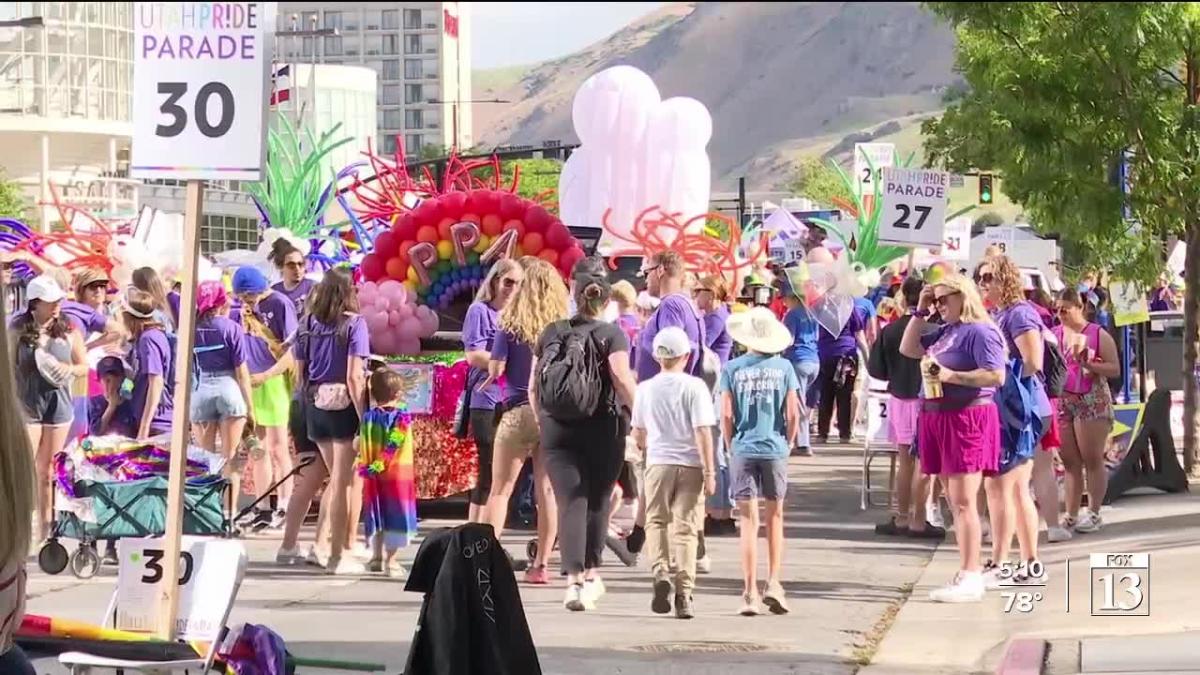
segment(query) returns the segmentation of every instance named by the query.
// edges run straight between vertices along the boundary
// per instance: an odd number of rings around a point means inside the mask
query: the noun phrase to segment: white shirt
[[[632,427],[647,431],[647,448],[646,465],[675,465],[701,467],[701,461],[694,434],[696,429],[715,426],[716,422],[712,395],[701,379],[684,373],[661,372],[650,379],[638,384],[632,415]]]

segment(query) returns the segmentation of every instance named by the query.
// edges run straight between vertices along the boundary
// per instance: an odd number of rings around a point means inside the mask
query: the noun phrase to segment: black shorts
[[[326,441],[351,441],[359,432],[360,421],[357,411],[353,406],[337,411],[328,411],[319,409],[309,404],[306,411],[306,425],[308,438],[315,443]]]
[[[291,402],[290,407],[288,428],[291,435],[297,456],[312,454],[319,454],[319,448],[309,438],[306,419],[304,412],[304,406],[298,398],[294,398]]]
[[[63,388],[47,388],[41,391],[28,391],[22,393],[22,401],[28,424],[34,425],[57,426],[69,424],[74,420],[75,412],[69,389]]]
[[[635,472],[635,468],[632,462],[626,461],[624,462],[617,480],[617,486],[622,490],[622,500],[632,500],[638,496],[637,479]]]
[[[470,503],[477,505],[486,505],[490,493],[492,482],[493,451],[496,432],[495,414],[493,410],[471,409],[469,415],[471,432],[476,444],[478,455],[478,465],[479,471],[476,486],[470,493]]]

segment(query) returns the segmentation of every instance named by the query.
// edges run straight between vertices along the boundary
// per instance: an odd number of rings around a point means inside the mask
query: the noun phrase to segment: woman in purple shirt
[[[731,312],[729,306],[728,290],[725,280],[716,274],[701,279],[693,294],[697,306],[704,314],[705,336],[705,346],[716,354],[722,367],[728,362],[732,351],[733,341],[725,327]]]
[[[302,316],[307,313],[305,308],[307,297],[316,285],[314,281],[305,277],[306,267],[305,255],[284,237],[274,241],[269,259],[282,274],[282,280],[271,287],[285,296],[294,303],[297,316]]]
[[[365,320],[358,313],[359,305],[351,277],[347,272],[335,268],[329,271],[313,290],[309,303],[309,313],[301,323],[294,348],[297,370],[300,375],[308,438],[317,445],[330,473],[329,496],[331,535],[331,549],[326,569],[331,574],[359,574],[363,567],[341,559],[349,531],[349,501],[355,474],[353,467],[357,454],[355,440],[366,402],[365,358],[369,355],[369,336]]]
[[[816,385],[818,400],[818,443],[827,443],[834,409],[836,404],[839,436],[842,443],[850,442],[852,436],[853,414],[853,398],[859,370],[859,352],[867,353],[865,333],[869,318],[865,310],[857,306],[851,311],[850,318],[836,337],[821,326],[817,342],[820,365]]]
[[[926,286],[901,339],[900,353],[908,358],[921,359],[925,398],[919,418],[917,443],[923,473],[940,475],[947,486],[947,495],[953,507],[961,567],[953,582],[929,593],[934,602],[980,602],[985,594],[980,562],[981,528],[976,501],[984,472],[994,472],[998,469],[1000,450],[1000,418],[992,395],[1004,383],[1006,354],[1005,340],[989,317],[973,283],[960,275],[951,275],[935,285]],[[944,323],[931,331],[927,319],[935,305]]]
[[[199,284],[196,303],[198,315],[195,330],[194,350],[197,385],[191,397],[190,418],[201,447],[211,452],[216,450],[217,433],[220,433],[222,450],[230,457],[240,443],[248,416],[252,418],[251,387],[245,355],[245,331],[229,318],[230,300],[221,282],[210,281]]]
[[[506,378],[504,399],[499,407],[500,417],[495,436],[492,486],[487,508],[488,519],[497,533],[501,533],[506,522],[509,501],[524,460],[532,454],[537,500],[538,554],[525,574],[526,583],[548,584],[546,565],[556,538],[558,518],[555,499],[547,475],[540,440],[538,423],[528,401],[528,388],[533,362],[533,348],[546,326],[567,318],[567,289],[558,270],[540,258],[525,256],[519,261],[523,269],[524,279],[517,293],[499,315],[499,326],[490,355],[489,376],[477,390],[485,389],[502,375]]]
[[[158,314],[157,319],[167,332],[175,333],[178,325],[178,310],[172,310],[167,294],[166,288],[156,270],[150,267],[143,267],[135,270],[132,274],[132,285],[139,290],[150,295],[153,300],[155,312]]]
[[[132,411],[137,421],[137,439],[145,439],[171,431],[173,409],[173,387],[166,387],[166,382],[175,382],[175,339],[168,336],[156,315],[153,296],[135,289],[129,289],[126,293],[122,316],[127,331],[133,341],[133,348],[129,358],[134,385],[131,399]]]
[[[475,299],[466,312],[462,332],[466,360],[470,366],[465,387],[470,429],[478,451],[478,473],[475,487],[469,495],[469,522],[489,522],[486,508],[492,485],[493,451],[496,429],[495,419],[497,406],[502,402],[499,386],[494,384],[481,390],[477,387],[487,379],[488,367],[497,328],[498,313],[506,307],[522,282],[523,274],[521,267],[516,261],[507,258],[497,261],[491,268]]]

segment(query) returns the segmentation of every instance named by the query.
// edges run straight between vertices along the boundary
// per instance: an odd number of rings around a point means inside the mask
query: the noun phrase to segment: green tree
[[[20,219],[25,216],[28,205],[24,196],[22,187],[14,181],[8,179],[4,171],[0,168],[0,218],[13,218]]]
[[[792,179],[788,185],[788,190],[794,194],[811,200],[824,207],[833,207],[833,198],[840,198],[853,203],[853,199],[843,180],[833,167],[817,158],[809,156],[801,159],[795,168]]]
[[[1148,284],[1162,267],[1162,240],[1171,233],[1183,237],[1187,246],[1183,374],[1190,383],[1197,358],[1200,311],[1200,8],[1194,3],[1106,3],[1040,2],[961,3],[937,2],[927,6],[954,26],[957,34],[957,65],[971,89],[962,99],[949,106],[942,118],[925,123],[927,157],[951,170],[990,169],[1003,175],[1002,188],[1044,230],[1055,231],[1076,245],[1082,262],[1111,269],[1116,276]],[[1190,472],[1197,472],[1197,387],[1185,386],[1185,465]],[[1127,150],[1132,193],[1126,205],[1112,176],[1114,162]],[[1122,217],[1125,204],[1137,226]]]
[[[500,185],[505,186],[511,185],[515,172],[519,167],[519,181],[517,193],[521,196],[530,199],[541,197],[548,205],[551,212],[557,215],[557,189],[563,163],[555,159],[532,159],[505,160],[501,162],[501,174]],[[488,167],[474,172],[477,177],[487,180],[493,176],[492,168]]]

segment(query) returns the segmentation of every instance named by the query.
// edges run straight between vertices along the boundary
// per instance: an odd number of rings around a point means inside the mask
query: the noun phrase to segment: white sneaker
[[[1057,543],[1067,541],[1069,541],[1073,536],[1070,530],[1064,527],[1058,526],[1048,527],[1047,534],[1048,543]]]
[[[1082,513],[1075,526],[1075,531],[1081,533],[1092,533],[1100,530],[1103,526],[1102,517],[1097,513],[1087,510]]]
[[[298,548],[287,549],[280,548],[277,552],[275,559],[277,564],[290,566],[304,563],[306,559],[305,555],[301,554]]]
[[[367,570],[361,562],[351,559],[339,559],[330,558],[326,568],[326,574],[333,576],[362,576],[367,574]]]
[[[304,560],[306,564],[318,567],[326,567],[327,565],[328,559],[326,555],[318,551],[316,547],[314,546],[309,548]]]
[[[711,560],[710,556],[706,555],[703,557],[698,559],[696,565],[697,573],[703,574],[707,574],[711,572]]]
[[[564,600],[564,607],[571,611],[583,611],[587,608],[583,599],[584,588],[583,584],[568,584]]]
[[[926,511],[927,515],[926,520],[929,524],[939,528],[945,529],[945,522],[940,505],[936,502],[931,501],[927,505]]]
[[[602,580],[598,577],[590,580],[586,580],[583,586],[582,597],[586,609],[594,610],[598,601],[606,592],[606,588]]]
[[[972,572],[960,571],[951,583],[930,592],[929,596],[931,601],[942,603],[964,603],[979,602],[983,600],[985,593],[983,578],[979,572]]]
[[[1002,575],[1002,568],[990,561],[984,567],[981,576],[984,589],[988,591],[998,590],[1004,586],[1002,582],[1006,580]]]
[[[391,579],[406,579],[408,575],[408,572],[404,566],[398,562],[394,561],[385,565],[384,574]]]

